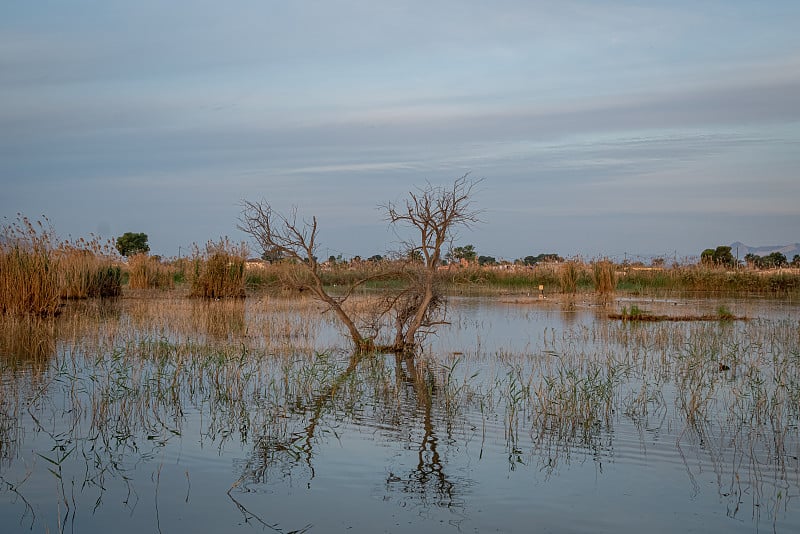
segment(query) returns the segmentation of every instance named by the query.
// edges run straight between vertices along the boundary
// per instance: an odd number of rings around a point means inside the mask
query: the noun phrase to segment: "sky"
[[[456,245],[473,244],[479,254],[508,259],[553,252],[569,257],[693,257],[704,249],[739,241],[754,246],[800,242],[800,1],[614,1],[361,1],[247,0],[231,1],[4,0],[0,6],[0,216],[8,223],[20,213],[32,218],[47,217],[61,236],[114,238],[126,232],[146,232],[153,253],[171,257],[225,235],[238,242],[247,238],[236,226],[243,200],[266,200],[277,210],[317,216],[320,229],[318,255],[369,256],[397,249],[399,236],[390,229],[380,205],[399,201],[425,183],[446,185],[466,174],[480,182],[472,195],[483,222],[458,232]]]

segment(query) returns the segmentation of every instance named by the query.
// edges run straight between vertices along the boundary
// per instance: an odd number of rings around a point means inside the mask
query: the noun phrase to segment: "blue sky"
[[[169,256],[219,236],[245,239],[235,228],[241,200],[266,198],[277,209],[317,215],[321,228],[319,255],[370,256],[396,247],[378,204],[399,200],[416,185],[446,183],[467,172],[483,180],[474,196],[485,223],[460,234],[459,244],[473,243],[479,253],[510,259],[545,252],[584,256],[697,255],[702,249],[739,240],[752,245],[785,244],[800,240],[800,2],[469,1],[416,2],[334,1],[57,1],[5,0],[0,13],[0,217],[47,215],[61,235],[114,237],[128,231],[148,233],[153,252]]]

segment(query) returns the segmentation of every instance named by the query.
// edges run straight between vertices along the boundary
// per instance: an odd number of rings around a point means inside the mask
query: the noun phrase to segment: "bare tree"
[[[436,311],[444,301],[437,287],[437,268],[441,263],[445,246],[451,245],[460,227],[468,228],[479,221],[479,211],[473,208],[471,199],[474,188],[481,180],[471,180],[467,174],[457,179],[448,187],[429,184],[409,193],[407,199],[401,204],[389,203],[384,206],[389,222],[396,226],[405,226],[411,228],[415,238],[402,242],[407,256],[421,255],[422,261],[413,272],[411,288],[398,301],[399,305],[395,307],[395,348],[412,351],[417,336],[421,329],[427,329],[441,322],[436,317]]]
[[[298,269],[291,285],[303,289],[309,289],[315,297],[329,307],[347,329],[356,349],[360,352],[378,350],[412,353],[416,346],[417,336],[443,321],[436,314],[444,300],[436,286],[436,270],[442,259],[444,247],[452,241],[458,228],[470,226],[478,221],[478,212],[471,208],[471,195],[476,182],[465,175],[455,181],[451,187],[434,186],[430,184],[409,193],[409,197],[401,206],[391,203],[384,205],[388,221],[393,225],[410,227],[415,230],[415,238],[404,242],[406,262],[399,262],[393,276],[400,276],[407,282],[404,288],[388,295],[374,308],[371,318],[364,320],[360,328],[355,318],[344,309],[344,303],[354,290],[372,277],[357,280],[340,296],[332,296],[324,286],[315,252],[317,248],[317,219],[299,220],[295,207],[286,215],[277,212],[264,200],[258,202],[244,201],[238,228],[254,238],[263,251],[295,261]],[[387,317],[391,317],[395,332],[393,345],[377,346],[375,342]],[[383,273],[375,276],[387,276]]]
[[[335,297],[329,294],[324,287],[320,274],[318,261],[315,253],[317,249],[317,219],[298,221],[297,209],[293,208],[288,216],[275,212],[266,200],[255,202],[243,201],[243,209],[238,228],[254,238],[263,251],[296,261],[302,272],[309,276],[296,277],[293,284],[300,289],[309,289],[317,299],[327,304],[347,329],[356,348],[360,351],[372,349],[373,340],[363,336],[354,321],[342,306],[349,293],[343,297]]]

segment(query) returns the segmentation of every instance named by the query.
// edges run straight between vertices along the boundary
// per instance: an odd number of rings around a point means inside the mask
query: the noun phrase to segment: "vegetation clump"
[[[61,288],[61,297],[69,299],[81,299],[99,297],[113,297],[121,295],[122,273],[119,263],[119,258],[110,242],[103,243],[97,236],[91,236],[88,240],[83,238],[59,243],[56,253],[58,260],[59,283]]]
[[[577,290],[579,277],[579,269],[577,261],[568,261],[563,264],[559,274],[559,282],[562,293],[574,294]]]
[[[604,296],[612,295],[616,289],[617,281],[616,266],[610,261],[606,259],[593,262],[592,267],[592,273],[595,289],[599,295]]]
[[[196,245],[192,261],[190,281],[190,295],[209,299],[230,298],[245,298],[245,264],[248,253],[248,249],[245,244],[235,245],[227,237],[215,242],[209,240],[202,253]]]
[[[730,311],[726,306],[722,305],[717,307],[716,313],[712,314],[688,315],[673,315],[655,314],[639,308],[636,304],[631,304],[630,309],[623,307],[620,313],[609,314],[609,318],[617,320],[635,322],[648,322],[671,321],[675,322],[696,321],[745,321],[749,318],[745,316],[737,316]]]
[[[34,315],[49,316],[57,314],[61,305],[61,299],[79,299],[118,296],[121,292],[121,270],[117,262],[112,248],[95,237],[88,240],[81,238],[75,241],[59,241],[48,220],[33,222],[20,214],[14,223],[3,226],[0,241],[0,312],[15,315]]]
[[[48,220],[33,222],[19,214],[15,222],[3,226],[2,239],[0,243],[0,309],[4,314],[21,315],[27,314],[38,315],[56,315],[60,306],[60,290],[57,264],[58,260],[54,253],[56,239],[54,231]]]
[[[174,287],[174,280],[175,276],[174,269],[162,262],[160,258],[143,253],[139,253],[129,257],[128,261],[129,275],[129,280],[128,284],[131,289],[168,289]]]

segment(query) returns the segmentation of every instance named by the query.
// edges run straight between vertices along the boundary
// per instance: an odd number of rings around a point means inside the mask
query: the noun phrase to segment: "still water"
[[[722,306],[747,321],[695,321],[631,324],[610,320],[607,313],[635,303],[475,297],[450,299],[447,324],[425,340],[423,352],[414,361],[386,355],[354,358],[336,324],[306,300],[269,298],[210,303],[164,297],[75,304],[55,321],[4,320],[0,333],[0,524],[3,532],[481,532],[800,532],[800,324],[797,303],[768,300],[639,300],[637,306],[675,315],[705,314]]]

